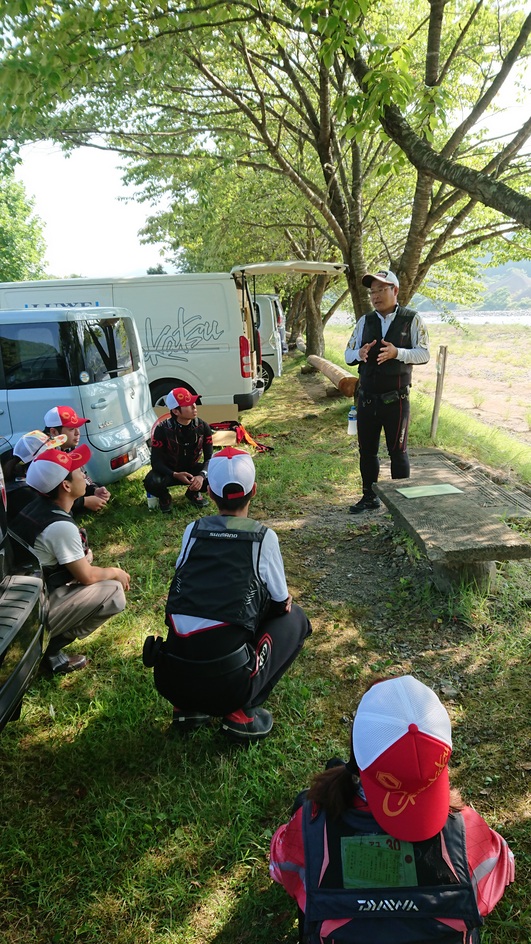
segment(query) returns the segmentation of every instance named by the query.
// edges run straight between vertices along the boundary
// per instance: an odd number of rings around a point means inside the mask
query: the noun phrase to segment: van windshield
[[[0,325],[0,347],[7,389],[72,386],[97,382],[130,373],[138,369],[140,362],[139,350],[131,319],[125,318],[94,319],[90,320],[42,323],[22,323]]]

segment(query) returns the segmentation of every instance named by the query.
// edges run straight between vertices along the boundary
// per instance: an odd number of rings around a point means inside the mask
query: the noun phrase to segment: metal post
[[[447,351],[447,346],[440,345],[437,358],[437,375],[435,396],[432,417],[430,435],[431,439],[435,442],[438,423],[439,413],[442,396],[446,363]]]

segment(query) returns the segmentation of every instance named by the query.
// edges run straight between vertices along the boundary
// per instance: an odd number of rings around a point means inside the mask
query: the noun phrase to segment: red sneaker
[[[242,743],[249,743],[263,739],[269,735],[273,726],[273,717],[265,708],[257,707],[248,711],[242,708],[224,717],[222,721],[222,729],[231,740]]]

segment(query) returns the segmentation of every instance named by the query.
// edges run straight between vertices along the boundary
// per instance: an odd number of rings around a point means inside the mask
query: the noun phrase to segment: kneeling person
[[[212,432],[208,424],[198,417],[197,403],[201,401],[199,396],[192,394],[187,388],[180,387],[172,389],[165,399],[170,412],[169,416],[160,420],[153,429],[151,448],[151,460],[152,468],[143,481],[146,492],[158,498],[160,510],[164,513],[170,513],[172,500],[169,489],[178,485],[186,486],[185,497],[197,510],[207,506],[209,501],[200,494],[207,490],[208,465],[212,455]]]
[[[248,517],[250,501],[256,492],[254,462],[248,453],[228,447],[216,454],[209,464],[209,494],[218,507],[218,515],[202,518],[186,527],[166,607],[167,640],[161,645],[151,636],[146,645],[145,663],[153,664],[156,689],[174,705],[174,725],[182,729],[195,727],[213,715],[223,717],[222,729],[233,740],[248,742],[266,737],[272,729],[272,715],[260,706],[300,651],[312,628],[302,609],[293,603],[287,587],[281,553],[275,532]]]
[[[80,440],[80,428],[91,420],[78,416],[74,409],[68,406],[55,406],[45,414],[44,420],[45,428],[44,433],[51,437],[66,436],[66,441],[63,451],[68,453],[79,448]],[[110,493],[107,488],[92,481],[85,469],[86,490],[84,494],[74,502],[71,512],[75,517],[88,512],[98,512],[106,505],[110,498]]]
[[[71,509],[76,499],[84,494],[86,482],[82,468],[91,456],[90,448],[84,444],[68,454],[54,448],[41,452],[29,466],[25,482],[39,493],[19,514],[10,525],[11,530],[33,548],[42,566],[49,595],[48,623],[51,639],[44,657],[46,664],[53,674],[62,674],[84,668],[87,663],[85,655],[67,655],[62,648],[74,640],[86,637],[113,615],[123,611],[126,604],[124,591],[129,589],[130,581],[129,574],[117,567],[97,567],[92,564],[92,553],[88,546],[83,547],[82,534],[72,518]]]

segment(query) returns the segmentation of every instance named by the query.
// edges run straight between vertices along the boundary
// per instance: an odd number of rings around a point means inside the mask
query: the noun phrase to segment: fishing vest
[[[464,823],[461,813],[451,813],[442,832],[428,841],[412,843],[400,841],[384,833],[370,813],[353,809],[334,821],[312,802],[305,801],[303,809],[303,829],[306,875],[305,933],[309,944],[320,944],[321,939],[344,944],[431,944],[458,944],[479,942],[479,933],[475,930],[483,923],[469,874]],[[320,934],[323,920],[349,920],[325,937]],[[441,918],[462,920],[467,926],[466,936],[441,922]],[[446,863],[442,854],[443,842],[454,871]]]
[[[59,508],[49,499],[39,495],[22,509],[10,526],[10,530],[27,544],[34,548],[37,537],[51,524],[61,520],[70,521],[75,529],[81,533],[74,521],[71,514]],[[43,567],[43,573],[47,589],[52,591],[72,580],[72,575],[66,566],[58,562],[54,565]],[[86,554],[88,546],[85,535],[81,534],[83,547]]]
[[[378,365],[377,358],[381,346],[378,342],[369,350],[367,362],[360,362],[359,367],[360,387],[367,392],[383,393],[393,389],[403,388],[411,383],[412,371],[412,365],[403,363],[395,358]],[[412,321],[417,312],[399,306],[385,336],[385,341],[392,343],[398,348],[412,349],[411,332]],[[375,340],[382,342],[382,327],[379,315],[374,311],[365,316],[365,320],[360,347]]]
[[[196,520],[184,552],[185,559],[176,569],[170,588],[166,608],[166,624],[171,627],[169,619],[172,614],[187,615],[242,627],[254,633],[270,602],[270,594],[258,571],[261,547],[267,528],[251,519],[219,516],[210,516]],[[253,546],[259,543],[256,571],[253,559]],[[194,537],[196,542],[190,547],[190,542]]]

